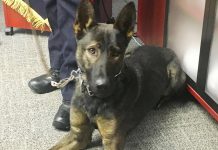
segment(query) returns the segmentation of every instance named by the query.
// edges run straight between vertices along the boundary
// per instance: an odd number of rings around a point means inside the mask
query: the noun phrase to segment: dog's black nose
[[[99,90],[105,90],[107,87],[108,81],[105,79],[99,78],[101,79],[97,79],[96,82],[96,88]]]

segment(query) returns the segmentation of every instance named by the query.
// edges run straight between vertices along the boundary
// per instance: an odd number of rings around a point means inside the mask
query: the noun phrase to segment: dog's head
[[[82,0],[80,5],[78,9],[76,20],[74,26],[74,31],[76,35],[77,41],[77,49],[76,54],[77,62],[82,71],[84,71],[89,85],[91,90],[95,95],[103,98],[109,96],[115,89],[116,85],[115,76],[120,72],[122,68],[125,51],[133,33],[136,17],[136,11],[135,6],[133,2],[128,3],[121,11],[118,16],[114,24],[104,24],[95,22],[94,10],[92,4],[87,0]]]

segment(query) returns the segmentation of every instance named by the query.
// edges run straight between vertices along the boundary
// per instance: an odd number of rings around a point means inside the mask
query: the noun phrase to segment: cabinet
[[[166,0],[138,0],[138,8],[137,31],[137,35],[144,43],[145,44],[155,45],[162,46],[164,45],[164,41],[163,37],[165,30],[164,30],[166,7]]]
[[[174,0],[170,0],[169,2],[167,34],[166,41],[167,39],[167,47],[174,49],[177,54],[182,62],[183,68],[188,76],[188,90],[211,115],[218,121],[218,96],[217,92],[218,86],[218,59],[217,61],[218,53],[218,35],[218,21],[217,8],[218,4],[217,0],[196,0],[188,1]]]
[[[167,0],[159,1],[139,0],[139,5],[138,32],[139,38],[146,44],[168,47],[174,50],[178,56],[182,64],[182,66],[188,77],[187,89],[206,110],[218,121],[218,58],[218,10],[218,0],[183,0],[185,1],[177,0]]]

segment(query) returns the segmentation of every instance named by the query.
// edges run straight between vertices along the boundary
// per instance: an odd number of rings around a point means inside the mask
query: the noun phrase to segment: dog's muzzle
[[[122,78],[122,73],[123,75],[122,71],[125,65],[122,65],[122,66],[120,70],[117,74],[114,75],[114,79],[113,81],[109,81],[105,79],[100,79],[102,78],[97,79],[95,83],[95,86],[93,87],[90,86],[87,81],[83,80],[81,82],[81,90],[83,93],[87,93],[90,96],[94,96],[98,97],[103,98],[110,96],[113,92],[115,90],[112,90],[116,87],[116,83],[119,82],[118,79]],[[109,84],[109,82],[116,82],[113,84]]]

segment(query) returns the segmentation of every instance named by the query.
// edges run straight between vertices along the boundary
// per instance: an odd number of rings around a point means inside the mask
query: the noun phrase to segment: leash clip
[[[114,77],[116,78],[122,74],[122,73],[121,69],[120,72],[115,75]]]
[[[89,85],[87,85],[86,88],[89,95],[90,96],[94,96],[94,94],[90,89]]]

